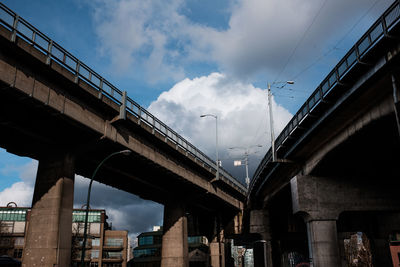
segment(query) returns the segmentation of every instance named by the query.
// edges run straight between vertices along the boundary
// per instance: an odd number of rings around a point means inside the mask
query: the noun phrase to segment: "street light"
[[[231,147],[228,149],[244,149],[245,151],[245,155],[244,162],[246,170],[246,176],[245,181],[247,188],[249,188],[250,180],[248,170],[248,156],[251,154],[257,153],[259,151],[252,152],[254,153],[249,153],[249,149],[255,147],[262,147],[262,145],[252,145],[254,146],[246,147]],[[241,166],[243,160],[239,160],[237,161],[235,159],[234,163],[234,166]]]
[[[102,160],[96,168],[91,177],[90,183],[89,184],[87,197],[86,206],[85,216],[84,231],[82,248],[81,263],[81,267],[84,267],[85,265],[84,261],[85,257],[85,251],[87,238],[87,234],[88,214],[89,210],[90,196],[92,184],[95,176],[97,172],[103,164],[105,162],[110,158],[116,155],[121,154],[127,155],[131,154],[131,150],[123,150],[116,152],[112,153]]]
[[[274,126],[272,108],[272,102],[271,98],[272,98],[271,88],[271,84],[269,82],[268,85],[268,96],[269,114],[270,123],[271,143],[272,157],[272,161],[275,162],[276,160],[275,141],[274,130]],[[276,88],[282,88],[288,84],[294,84],[294,81],[287,81],[285,82],[273,82],[272,85],[280,83],[283,83],[283,85]]]
[[[218,148],[218,119],[217,115],[209,114],[203,114],[199,116],[202,118],[207,117],[211,117],[215,118],[216,122],[216,177],[215,179],[216,181],[219,180],[219,165]]]

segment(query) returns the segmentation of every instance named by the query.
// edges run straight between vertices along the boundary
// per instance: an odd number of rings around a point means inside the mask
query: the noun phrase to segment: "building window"
[[[158,248],[149,248],[145,249],[135,249],[134,252],[134,257],[136,258],[143,257],[147,257],[160,256],[160,249]]]
[[[92,259],[96,259],[99,258],[99,250],[91,250],[91,257]]]
[[[98,267],[98,265],[99,267],[98,262],[91,262],[90,265],[90,267]]]
[[[27,209],[15,209],[5,208],[1,210],[0,211],[0,221],[25,221]]]
[[[122,247],[123,245],[123,239],[121,238],[107,238],[105,244],[105,246],[109,246]]]
[[[23,246],[24,244],[24,237],[16,237],[14,240],[14,246]]]
[[[23,249],[14,249],[13,257],[16,258],[22,258]]]
[[[3,233],[13,233],[14,229],[14,222],[12,221],[2,221],[0,225],[0,232]]]
[[[97,222],[101,222],[101,211],[89,211],[88,216],[88,222],[91,223]],[[85,222],[86,211],[73,211],[73,222]]]
[[[122,259],[122,252],[114,252],[110,251],[108,252],[103,252],[103,258],[118,259]]]
[[[153,243],[153,236],[143,236],[139,238],[139,244],[140,246],[145,245],[152,245]]]
[[[95,238],[93,239],[92,240],[92,246],[100,246],[100,238]]]
[[[0,246],[7,246],[11,245],[11,239],[9,238],[1,238],[0,236]]]
[[[122,264],[120,263],[103,263],[103,267],[122,267]]]

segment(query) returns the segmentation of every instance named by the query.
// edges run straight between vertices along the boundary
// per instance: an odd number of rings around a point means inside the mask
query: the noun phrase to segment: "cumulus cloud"
[[[201,114],[212,114],[218,117],[219,154],[223,162],[223,166],[232,172],[242,172],[233,168],[233,159],[244,155],[245,149],[228,150],[232,147],[247,147],[259,144],[264,146],[260,155],[261,157],[269,146],[270,142],[267,101],[266,91],[220,73],[213,73],[209,75],[193,79],[186,79],[178,83],[168,91],[162,93],[149,107],[150,111],[191,142],[209,155],[215,155],[215,133],[216,122],[212,117],[200,118]],[[285,108],[273,101],[273,108],[275,132],[279,132],[292,116]],[[259,162],[253,162],[252,166],[256,166]]]
[[[182,0],[163,1],[159,0],[142,1],[134,0],[121,0],[115,1],[98,0],[90,2],[93,10],[100,50],[111,58],[113,67],[134,75],[146,73],[149,83],[165,80],[178,81],[184,77],[187,69],[195,62],[216,62],[220,71],[228,72],[242,78],[262,72],[274,76],[280,71],[299,41],[298,50],[289,70],[287,76],[293,75],[310,62],[322,54],[327,45],[331,47],[343,36],[376,1],[372,0],[341,0],[333,1],[311,0],[307,1],[255,0],[248,1],[242,0],[232,1],[226,8],[231,13],[227,29],[214,28],[207,25],[192,21],[182,12],[189,3]],[[359,32],[353,32],[352,36],[358,38],[378,15],[390,4],[393,0],[381,0],[367,15],[367,26]]]
[[[10,202],[15,202],[19,206],[31,207],[34,185],[38,163],[36,160],[32,160],[27,163],[20,166],[15,165],[3,167],[2,172],[4,174],[8,173],[11,171],[16,172],[20,181],[13,184],[9,187],[0,192],[0,205],[3,206]]]

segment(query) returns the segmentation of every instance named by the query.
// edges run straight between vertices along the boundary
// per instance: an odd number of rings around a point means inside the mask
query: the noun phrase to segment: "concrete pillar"
[[[338,243],[337,233],[336,220],[311,220],[307,222],[307,227],[310,259],[313,267],[335,267],[340,266],[339,248]]]
[[[271,239],[270,228],[269,215],[267,210],[251,210],[250,213],[250,233],[257,233],[260,235],[261,239],[257,241],[256,245],[255,243],[254,254],[253,254],[255,266],[269,267],[273,267],[272,258],[272,252]]]
[[[216,236],[212,241],[210,244],[210,248],[211,264],[212,267],[224,267],[225,265],[225,245],[222,238]]]
[[[164,221],[163,230],[164,232],[162,242],[162,250],[161,267],[189,267],[188,258],[188,239],[187,220],[184,207],[182,204],[175,202],[165,204],[164,209]]]
[[[55,156],[49,159],[40,160],[36,180],[29,224],[27,231],[24,252],[22,262],[22,266],[27,267],[35,266],[48,267],[69,267],[71,262],[72,222],[73,199],[74,183],[74,160],[72,156],[67,155]]]

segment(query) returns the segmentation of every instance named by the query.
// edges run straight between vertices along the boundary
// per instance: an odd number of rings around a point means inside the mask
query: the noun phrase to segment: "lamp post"
[[[245,181],[247,188],[249,188],[250,180],[248,170],[248,157],[251,153],[249,153],[249,149],[255,147],[262,147],[262,145],[252,145],[254,146],[246,147],[231,147],[228,149],[244,149],[245,151],[245,156],[244,161],[246,172],[246,176]],[[242,165],[242,161],[244,160],[239,160],[241,161],[234,161],[234,166],[238,166]],[[253,153],[257,153],[258,151],[254,152]]]
[[[84,263],[85,257],[85,251],[87,239],[87,234],[88,216],[90,200],[91,189],[94,178],[96,174],[102,165],[110,158],[116,155],[121,154],[128,155],[132,152],[129,150],[124,150],[112,153],[102,160],[98,165],[93,173],[89,184],[87,197],[85,215],[84,231],[83,238],[82,250],[81,261],[81,267],[85,267],[85,261]]]
[[[217,115],[211,114],[203,114],[199,117],[203,118],[206,117],[211,117],[215,118],[216,124],[216,176],[215,180],[219,180],[219,164],[218,147],[218,119]]]
[[[276,160],[275,142],[274,129],[273,115],[272,108],[272,100],[271,85],[270,83],[267,83],[268,91],[268,96],[269,114],[270,126],[271,140],[272,160],[274,163]],[[294,81],[287,81],[285,82],[276,82],[272,83],[272,85],[279,83],[284,83],[284,85],[276,88],[282,88],[287,84],[294,84]]]

